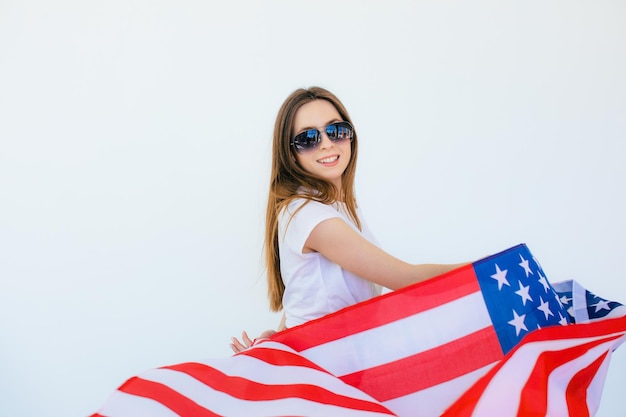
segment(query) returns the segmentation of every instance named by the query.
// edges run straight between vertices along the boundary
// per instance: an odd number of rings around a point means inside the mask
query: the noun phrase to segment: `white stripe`
[[[148,398],[140,397],[122,392],[116,390],[107,400],[102,408],[97,413],[107,417],[180,417],[170,409],[158,402]]]
[[[491,326],[491,321],[481,293],[477,292],[451,302],[394,322],[304,350],[299,353],[335,375],[341,376],[391,362],[426,351],[451,341],[456,340],[472,332]]]
[[[572,304],[574,313],[575,323],[582,323],[589,322],[589,317],[587,307],[586,293],[586,289],[577,282],[572,280]]]
[[[383,402],[384,405],[400,417],[429,417],[441,415],[452,403],[452,401],[458,398],[471,386],[480,378],[486,374],[496,363],[493,363],[457,378],[417,392],[408,395]]]
[[[604,385],[608,371],[608,368],[612,354],[610,351],[609,353],[596,374],[588,388],[587,393],[587,406],[591,416],[595,415],[600,405],[600,402]]]
[[[539,355],[545,351],[556,351],[604,338],[605,336],[589,338],[543,341],[525,344],[516,351],[513,356],[509,357],[485,389],[474,410],[473,417],[516,416],[519,406],[520,399],[519,395],[527,381]],[[617,341],[612,341],[607,344],[615,344]]]
[[[608,341],[592,348],[583,355],[562,365],[551,373],[548,379],[548,403],[546,417],[569,417],[565,393],[567,386],[573,377],[580,371],[588,366],[605,353],[611,351],[611,347],[615,344],[615,341]],[[602,375],[603,381],[605,375]]]
[[[277,366],[267,363],[260,359],[243,355],[239,355],[228,358],[203,361],[203,364],[214,368],[227,375],[245,378],[251,381],[271,385],[285,385],[306,383],[324,387],[333,392],[343,395],[376,403],[378,402],[367,394],[345,383],[329,373],[312,368],[301,366]],[[275,342],[268,342],[256,346],[252,349],[272,349],[292,352],[297,355],[295,351],[285,346]],[[152,370],[140,375],[143,378],[157,370]]]
[[[380,404],[367,394],[345,383],[328,373],[305,367],[283,366],[278,367],[266,363],[261,360],[243,355],[238,355],[227,360],[221,359],[203,362],[207,365],[211,366],[228,375],[232,375],[248,379],[255,382],[270,385],[281,385],[308,384],[322,387],[331,392],[351,398],[367,401],[376,404]],[[242,401],[248,404],[248,401],[235,399],[231,396],[210,387],[190,376],[182,372],[169,369],[154,369],[139,375],[144,379],[164,384],[197,403],[210,405],[216,413],[228,415],[233,412],[230,408],[222,409],[227,403],[238,404]]]
[[[327,405],[297,398],[291,398],[263,401],[250,401],[233,397],[228,394],[214,389],[184,373],[167,369],[156,369],[145,373],[141,377],[148,380],[164,384],[203,407],[215,413],[231,417],[245,416],[282,415],[301,415],[304,409],[307,416],[379,416],[385,414],[356,411],[333,405]],[[311,384],[320,386],[319,381],[314,379],[299,378],[300,382],[307,380]],[[281,368],[279,373],[274,369],[274,374],[291,374],[290,370]],[[359,391],[344,384],[343,385],[353,391]],[[281,378],[268,378],[278,382]],[[284,379],[293,382],[293,378],[288,377]],[[332,387],[327,388],[331,391],[336,392]],[[323,382],[329,382],[328,378]]]

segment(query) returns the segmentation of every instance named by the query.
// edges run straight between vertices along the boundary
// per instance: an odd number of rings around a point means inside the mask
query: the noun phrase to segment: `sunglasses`
[[[294,147],[298,153],[310,151],[314,150],[320,145],[322,137],[322,132],[317,129],[307,129],[294,137],[290,143],[290,145]],[[341,121],[332,123],[323,128],[325,133],[331,141],[338,143],[347,139],[351,141],[353,138],[354,130],[351,124],[345,121]]]

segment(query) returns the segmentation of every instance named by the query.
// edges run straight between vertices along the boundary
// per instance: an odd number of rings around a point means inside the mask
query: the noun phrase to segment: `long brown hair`
[[[296,112],[305,104],[315,100],[326,100],[334,106],[344,121],[352,122],[345,107],[335,95],[319,86],[294,91],[283,103],[278,113],[274,126],[271,174],[266,216],[265,243],[265,252],[268,286],[268,295],[271,311],[278,311],[282,309],[282,299],[285,288],[280,271],[280,258],[278,244],[278,218],[280,211],[296,198],[303,198],[329,204],[343,198],[349,214],[360,230],[360,224],[356,210],[356,202],[354,192],[354,182],[356,167],[358,143],[356,131],[351,142],[351,158],[342,176],[341,191],[330,182],[307,172],[297,162],[294,149],[290,144],[292,137]]]

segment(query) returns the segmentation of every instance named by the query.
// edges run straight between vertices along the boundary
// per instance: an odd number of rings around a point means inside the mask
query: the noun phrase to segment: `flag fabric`
[[[295,415],[346,416],[353,415],[442,416],[594,415],[597,408],[611,353],[626,337],[626,306],[597,297],[572,281],[550,285],[540,265],[524,244],[423,282],[376,298],[279,333],[230,358],[159,368],[132,378],[115,391],[96,416],[114,417],[135,416],[272,416]]]
[[[556,328],[546,328],[530,334],[482,378],[463,394],[443,415],[449,417],[536,416],[569,416],[574,417],[593,416],[597,410],[611,354],[625,340],[626,316],[614,320]]]
[[[568,314],[569,320],[573,323],[583,323],[613,318],[621,317],[626,315],[626,306],[614,301],[610,301],[594,294],[575,281],[570,280],[557,283],[553,285],[559,295],[559,299]]]
[[[338,379],[283,344],[270,341],[265,342],[232,357],[164,367],[148,371],[130,379],[113,393],[98,413],[92,417],[165,417],[188,416],[199,417],[234,416],[291,416],[300,415],[326,417],[387,417],[395,415],[368,395]]]

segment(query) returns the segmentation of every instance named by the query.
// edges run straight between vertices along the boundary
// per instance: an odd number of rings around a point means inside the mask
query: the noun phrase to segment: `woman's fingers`
[[[242,341],[239,341],[236,337],[232,337],[230,346],[233,351],[233,352],[238,353],[250,347],[253,342],[249,337],[247,333],[248,332],[243,331],[242,334]]]
[[[238,353],[250,347],[253,342],[248,335],[246,331],[243,331],[241,336],[243,341],[239,341],[236,337],[232,337],[230,346],[234,353]],[[273,330],[265,330],[258,338],[265,338],[269,337],[277,332]]]
[[[232,337],[230,346],[234,353],[238,353],[248,348],[236,338],[234,337]]]
[[[249,337],[247,333],[248,332],[243,331],[242,334],[242,339],[246,347],[246,348],[251,346],[253,342]]]

